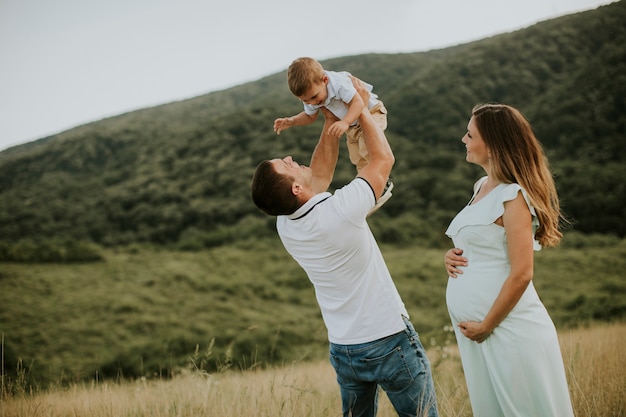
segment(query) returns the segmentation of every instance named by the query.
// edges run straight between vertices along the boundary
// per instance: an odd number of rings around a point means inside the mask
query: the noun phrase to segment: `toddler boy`
[[[339,120],[330,126],[329,133],[338,138],[346,132],[348,150],[351,162],[356,166],[357,173],[368,164],[367,148],[364,142],[362,130],[358,122],[358,118],[364,105],[363,100],[354,87],[351,74],[347,72],[326,71],[319,62],[313,58],[303,57],[293,61],[288,70],[288,84],[292,93],[301,100],[304,106],[304,110],[294,116],[279,118],[274,121],[274,130],[277,134],[293,126],[303,126],[313,123],[317,118],[320,108],[324,107],[334,114]],[[377,125],[384,131],[387,126],[387,111],[383,103],[376,94],[372,94],[373,86],[364,82],[364,86],[370,93],[368,107]],[[393,183],[388,179],[385,190],[370,213],[374,212],[392,196]]]

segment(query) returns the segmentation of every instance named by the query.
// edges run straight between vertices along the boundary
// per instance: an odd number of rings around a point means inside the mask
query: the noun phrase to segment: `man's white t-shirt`
[[[366,216],[375,203],[374,193],[368,182],[361,178],[356,178],[351,183],[331,194],[326,192],[315,196],[290,216],[277,216],[277,227],[280,238],[286,249],[306,272],[315,289],[316,296],[328,333],[329,341],[336,344],[358,344],[373,341],[400,332],[406,328],[401,316],[409,316],[389,272],[379,248],[366,222]]]

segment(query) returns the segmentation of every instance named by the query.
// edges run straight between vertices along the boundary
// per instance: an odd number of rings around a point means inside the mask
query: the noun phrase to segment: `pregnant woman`
[[[556,246],[563,236],[558,228],[561,215],[557,193],[544,153],[529,123],[521,113],[513,107],[501,104],[485,104],[474,108],[462,141],[467,148],[466,160],[483,168],[487,174],[475,183],[473,197],[452,221],[446,232],[456,247],[446,252],[445,263],[449,278],[447,287],[446,300],[460,352],[474,417],[568,417],[573,415],[563,362],[555,327],[533,285],[533,251],[545,246]]]

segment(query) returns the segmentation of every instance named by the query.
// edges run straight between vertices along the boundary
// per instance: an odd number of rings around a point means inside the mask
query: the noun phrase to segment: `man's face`
[[[297,162],[293,160],[291,156],[287,156],[281,159],[275,159],[271,161],[274,166],[276,172],[282,175],[287,175],[291,176],[295,179],[299,178],[305,172],[310,171],[310,168],[306,166],[298,164]]]
[[[310,185],[311,179],[311,170],[309,166],[301,165],[294,161],[291,156],[287,156],[281,159],[275,159],[271,161],[275,170],[279,174],[293,178],[293,182],[303,186],[306,185]]]

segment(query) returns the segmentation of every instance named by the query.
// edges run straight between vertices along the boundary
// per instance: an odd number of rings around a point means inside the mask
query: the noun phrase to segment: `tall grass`
[[[341,415],[339,392],[334,373],[328,362],[318,361],[297,363],[240,372],[229,369],[212,374],[191,368],[169,380],[140,378],[136,380],[117,383],[83,383],[64,388],[51,389],[44,393],[3,394],[0,409],[0,417],[63,417],[70,416],[93,417],[192,417],[200,416],[239,417],[264,417],[295,416],[328,417]],[[620,417],[626,415],[626,358],[623,347],[626,342],[626,323],[601,323],[559,333],[564,360],[575,412],[578,417]],[[441,417],[468,417],[472,415],[456,345],[448,340],[427,349],[433,366]],[[396,415],[383,393],[380,400],[379,417],[388,417]]]
[[[578,416],[605,416],[609,417],[626,416],[626,351],[624,347],[626,343],[626,325],[621,324],[594,326],[579,330],[562,332],[560,338],[574,408]]]

